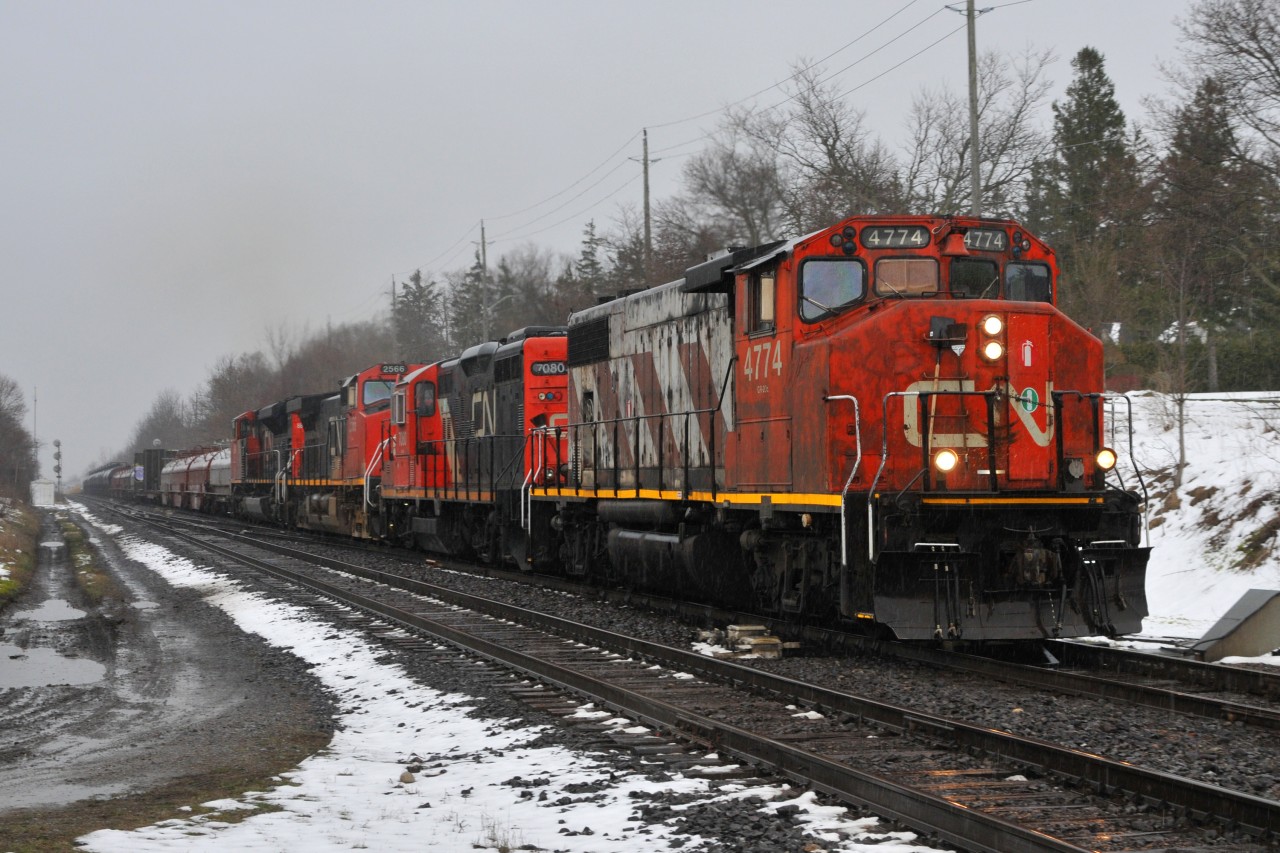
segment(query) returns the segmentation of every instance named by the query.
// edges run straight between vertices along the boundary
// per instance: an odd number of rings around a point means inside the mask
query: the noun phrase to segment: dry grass
[[[1275,548],[1274,540],[1280,532],[1280,517],[1274,517],[1252,532],[1238,548],[1240,555],[1234,567],[1240,571],[1252,571],[1268,560],[1274,552]]]
[[[74,570],[77,587],[83,592],[89,603],[96,606],[107,598],[119,598],[121,594],[118,585],[112,576],[97,565],[95,553],[82,530],[73,522],[65,518],[60,520],[60,527],[65,543],[70,563]]]
[[[0,609],[4,608],[26,588],[35,570],[40,526],[38,514],[23,506],[10,502],[4,516],[0,521],[0,563],[8,572],[8,576],[0,579]]]

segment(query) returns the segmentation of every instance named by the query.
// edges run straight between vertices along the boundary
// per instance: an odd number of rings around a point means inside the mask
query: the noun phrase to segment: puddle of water
[[[140,610],[149,610],[158,608],[158,603],[147,600],[137,600],[132,603],[133,607]]]
[[[91,684],[101,680],[107,670],[104,665],[88,659],[64,657],[51,648],[33,648],[25,649],[11,644],[0,644],[0,689],[62,685],[76,685]]]
[[[74,620],[86,616],[86,612],[72,607],[65,601],[57,599],[49,599],[36,608],[27,610],[17,611],[12,615],[14,620],[26,620],[48,622]]]

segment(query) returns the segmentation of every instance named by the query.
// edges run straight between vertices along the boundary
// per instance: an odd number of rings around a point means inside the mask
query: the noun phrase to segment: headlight
[[[1099,468],[1104,471],[1110,471],[1117,465],[1117,456],[1115,452],[1109,448],[1103,448],[1096,454],[1096,461]]]
[[[994,315],[990,315],[981,320],[980,327],[982,332],[988,335],[993,336],[999,335],[1003,330],[1003,320],[998,316]]]
[[[993,340],[984,344],[981,351],[984,358],[993,362],[997,361],[1003,357],[1005,351],[1002,343]]]
[[[959,462],[959,455],[953,450],[948,448],[937,451],[934,456],[933,461],[934,467],[941,473],[945,474],[955,469]]]

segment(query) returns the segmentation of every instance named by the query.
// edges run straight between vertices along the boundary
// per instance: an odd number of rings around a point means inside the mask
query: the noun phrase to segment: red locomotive
[[[576,312],[565,328],[527,328],[431,365],[378,365],[344,380],[337,392],[293,397],[237,417],[230,454],[232,510],[243,516],[590,577],[606,582],[689,594],[805,619],[839,619],[903,639],[1011,640],[1136,632],[1146,614],[1141,499],[1119,482],[1116,453],[1105,445],[1102,343],[1055,308],[1057,268],[1052,250],[1012,221],[958,217],[855,217],[791,242],[731,251],[688,270],[683,279]],[[94,488],[147,490],[147,465],[96,472]]]
[[[954,217],[856,217],[795,241],[730,252],[688,271],[684,279],[576,313],[569,325],[571,486],[534,489],[534,531],[560,540],[567,570],[724,598],[734,593],[776,613],[839,617],[877,626],[902,639],[1016,639],[1134,632],[1146,613],[1140,500],[1107,480],[1117,456],[1104,443],[1102,343],[1054,308],[1057,267],[1052,251],[1014,222]]]
[[[470,348],[461,355],[407,374],[396,387],[393,400],[394,438],[382,472],[383,511],[389,533],[426,549],[493,560],[506,556],[525,566],[532,557],[527,536],[530,489],[560,482],[562,461],[567,458],[567,386],[566,341],[564,328],[529,327],[513,333],[502,342],[487,342]]]
[[[377,538],[383,535],[378,476],[390,437],[390,407],[393,387],[400,376],[417,369],[420,365],[386,364],[373,366],[344,380],[336,393],[295,396],[238,416],[234,421],[231,448],[231,475],[237,513],[247,517],[302,528],[348,534],[361,538]]]

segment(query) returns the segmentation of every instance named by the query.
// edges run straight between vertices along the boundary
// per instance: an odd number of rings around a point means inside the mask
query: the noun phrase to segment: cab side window
[[[748,289],[748,334],[771,332],[776,328],[775,309],[775,290],[776,276],[773,269],[752,273],[749,280]]]
[[[427,417],[434,416],[436,409],[436,385],[431,382],[420,382],[415,387],[415,414],[421,417]]]

